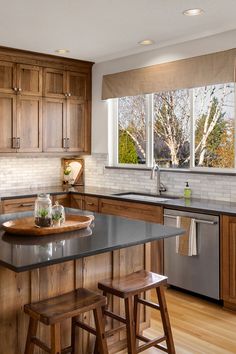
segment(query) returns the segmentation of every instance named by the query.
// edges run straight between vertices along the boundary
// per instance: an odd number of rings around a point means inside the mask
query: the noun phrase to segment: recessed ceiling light
[[[55,53],[62,54],[68,53],[71,52],[67,49],[58,49],[54,51],[57,52]]]
[[[143,40],[137,43],[140,45],[145,45],[143,46],[149,45],[153,45],[155,42],[154,41],[149,39],[144,39],[146,40]]]
[[[202,15],[204,12],[204,10],[200,8],[194,8],[192,9],[188,9],[184,11],[183,12],[184,15],[189,16],[195,16]]]

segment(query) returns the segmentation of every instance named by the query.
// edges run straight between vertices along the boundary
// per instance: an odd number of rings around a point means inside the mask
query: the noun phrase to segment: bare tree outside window
[[[195,133],[195,165],[201,167],[234,168],[234,143],[235,121],[234,92],[234,84],[232,83],[208,86],[207,86],[194,89],[194,101]]]
[[[146,120],[145,99],[145,95],[141,95],[137,96],[126,97],[118,99],[118,118],[119,140],[119,150],[118,163],[135,164],[146,164]]]
[[[173,91],[158,93],[154,94],[154,157],[155,159],[161,167],[180,167],[185,168],[189,167],[190,153],[190,107],[189,90],[176,90],[178,91]]]

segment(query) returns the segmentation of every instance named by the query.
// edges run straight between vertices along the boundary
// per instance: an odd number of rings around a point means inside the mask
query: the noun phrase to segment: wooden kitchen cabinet
[[[26,96],[17,96],[17,130],[16,128],[17,136],[17,152],[23,153],[26,152],[42,152],[42,98],[38,97]]]
[[[84,209],[89,211],[98,212],[99,210],[99,198],[95,197],[88,196],[84,196]]]
[[[43,124],[44,128],[43,133],[43,152],[66,152],[66,101],[63,99],[47,98],[43,98]]]
[[[3,213],[7,214],[8,213],[13,213],[26,211],[30,211],[34,210],[34,208],[36,197],[27,197],[25,198],[7,199],[2,201],[2,205]]]
[[[42,96],[42,68],[38,66],[23,64],[17,64],[17,92],[24,95]]]
[[[0,47],[0,121],[2,129],[0,133],[0,153],[53,153],[59,153],[63,155],[78,153],[90,153],[91,149],[91,68],[93,63],[45,55]]]
[[[66,76],[66,72],[63,70],[61,70],[53,68],[45,68],[44,71],[44,75],[43,94],[45,97],[60,98],[65,98],[66,90],[67,92]]]
[[[223,215],[221,221],[221,282],[221,296],[224,302],[224,306],[232,309],[236,310],[236,217]]]
[[[0,59],[0,93],[11,93],[15,92],[14,89],[16,86],[16,65],[17,64],[6,61],[1,61]]]
[[[0,152],[3,153],[15,152],[17,148],[14,148],[16,142],[15,140],[17,135],[16,132],[16,95],[12,94],[0,93],[0,127],[1,125],[0,134]]]
[[[130,218],[135,219],[152,222],[163,224],[163,207],[133,202],[129,202],[116,200],[112,199],[106,199],[102,198],[99,202],[99,212],[107,214],[124,216]],[[151,270],[156,273],[163,274],[164,252],[163,240],[155,241],[151,243],[150,257],[151,259]]]
[[[72,194],[71,197],[70,202],[71,208],[80,209],[82,210],[84,205],[84,196],[82,195],[76,194]]]
[[[67,192],[66,194],[61,194],[55,195],[52,197],[52,201],[54,205],[56,201],[61,205],[65,207],[70,207],[70,196]]]

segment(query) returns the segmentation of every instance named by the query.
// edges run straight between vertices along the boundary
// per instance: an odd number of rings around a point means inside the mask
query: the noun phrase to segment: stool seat
[[[167,282],[167,277],[151,272],[144,270],[139,271],[117,279],[111,279],[103,280],[98,283],[98,288],[102,290],[106,293],[107,292],[122,298],[126,298],[126,297],[135,295],[157,287],[158,286]]]
[[[88,311],[92,310],[99,305],[104,306],[106,303],[106,298],[103,296],[95,293],[84,288],[80,288],[68,293],[35,303],[25,305],[24,309],[27,314],[45,324],[48,325],[56,323],[62,321],[63,319],[70,318],[77,316],[82,312]]]

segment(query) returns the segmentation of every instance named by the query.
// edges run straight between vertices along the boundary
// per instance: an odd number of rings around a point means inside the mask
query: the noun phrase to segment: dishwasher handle
[[[194,218],[197,224],[198,223],[206,224],[215,225],[219,223],[216,221],[212,221],[201,219],[196,219]],[[164,214],[164,217],[173,219],[177,219],[177,216],[170,215],[166,214]]]

